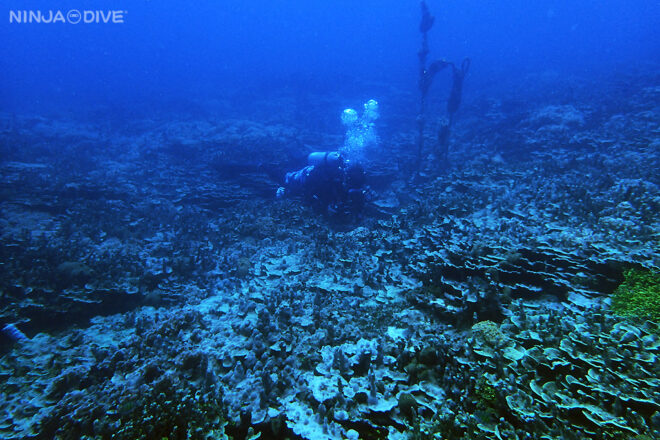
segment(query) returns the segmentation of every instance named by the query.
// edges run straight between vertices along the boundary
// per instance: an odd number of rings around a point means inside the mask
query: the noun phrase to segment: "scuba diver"
[[[284,187],[277,188],[277,197],[300,197],[316,211],[338,221],[349,221],[359,216],[365,205],[365,192],[363,188],[366,180],[364,169],[360,164],[347,161],[337,152],[314,152],[308,155],[307,166],[297,171],[286,173]]]

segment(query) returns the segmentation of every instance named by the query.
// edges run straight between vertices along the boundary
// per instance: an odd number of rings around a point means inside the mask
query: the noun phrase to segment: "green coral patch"
[[[614,291],[612,301],[612,310],[616,313],[623,316],[633,316],[650,319],[656,321],[660,321],[660,275],[658,272],[646,269],[631,269],[624,272],[624,282]]]

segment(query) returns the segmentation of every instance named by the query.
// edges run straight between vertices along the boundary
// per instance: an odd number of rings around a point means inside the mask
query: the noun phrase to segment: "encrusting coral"
[[[616,313],[623,316],[631,316],[650,319],[654,321],[660,321],[660,273],[646,269],[630,269],[624,272],[624,282],[613,292],[612,305],[612,310]]]

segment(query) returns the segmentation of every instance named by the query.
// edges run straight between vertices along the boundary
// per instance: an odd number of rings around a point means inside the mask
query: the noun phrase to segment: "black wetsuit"
[[[335,217],[353,216],[362,211],[364,204],[363,180],[358,182],[351,179],[344,162],[340,161],[324,161],[315,165],[309,165],[297,171],[288,173],[285,178],[285,195],[290,196],[300,196],[317,211]]]

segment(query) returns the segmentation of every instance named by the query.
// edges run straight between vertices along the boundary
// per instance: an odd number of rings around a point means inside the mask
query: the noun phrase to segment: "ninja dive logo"
[[[87,24],[94,23],[100,23],[123,24],[127,13],[125,10],[81,10],[72,9],[67,11],[57,10],[50,10],[46,11],[36,10],[9,10],[9,23],[65,23],[74,24],[83,23]]]

